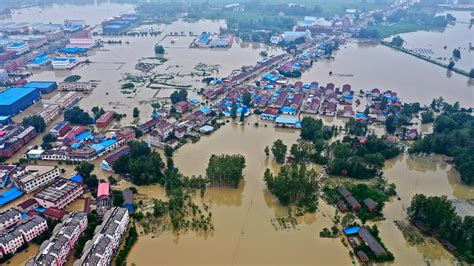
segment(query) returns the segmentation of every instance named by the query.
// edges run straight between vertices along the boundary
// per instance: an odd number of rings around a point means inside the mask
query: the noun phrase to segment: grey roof
[[[133,194],[132,190],[127,188],[128,189],[123,190],[122,192],[124,200],[124,203],[133,203]]]
[[[347,198],[346,196],[346,200],[352,208],[360,208],[361,206],[359,202],[352,196],[348,196]]]
[[[376,209],[378,207],[378,203],[371,199],[372,198],[368,198],[363,201],[365,205],[368,209]]]
[[[40,199],[51,202],[55,203],[57,202],[66,195],[70,193],[76,189],[77,187],[82,186],[81,184],[64,178],[56,178],[50,185],[41,191],[35,194],[34,197]]]
[[[2,224],[11,219],[15,217],[16,216],[20,215],[21,217],[21,214],[17,209],[11,208],[1,213],[0,214],[0,224]]]
[[[351,192],[348,191],[347,188],[346,188],[342,186],[338,188],[337,189],[338,193],[341,194],[344,198],[349,196],[352,195]]]
[[[369,232],[367,228],[363,227],[359,230],[359,235],[361,238],[370,249],[374,252],[377,257],[382,257],[387,255],[387,253],[385,250],[373,235]]]

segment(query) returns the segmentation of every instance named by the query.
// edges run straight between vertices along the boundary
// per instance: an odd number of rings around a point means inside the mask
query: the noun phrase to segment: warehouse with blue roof
[[[28,83],[23,87],[26,88],[35,88],[39,90],[41,94],[46,94],[51,92],[57,89],[57,84],[56,82],[46,81],[33,81]]]
[[[11,88],[4,91],[0,93],[0,115],[5,116],[9,116],[7,115],[13,116],[27,108],[29,106],[33,104],[40,99],[40,93],[38,89],[34,88],[30,88],[26,87],[27,88]]]

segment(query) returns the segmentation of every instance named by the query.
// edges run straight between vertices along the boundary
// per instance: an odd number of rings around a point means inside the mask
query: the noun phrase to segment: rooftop
[[[24,88],[33,88],[46,89],[52,86],[56,85],[56,82],[44,81],[32,81],[25,85]]]
[[[11,88],[1,92],[0,93],[0,105],[11,105],[15,103],[19,100],[33,92],[36,91],[36,88]]]
[[[41,191],[35,194],[34,197],[40,199],[54,203],[58,201],[66,195],[70,193],[78,187],[83,185],[80,185],[82,184],[63,178],[57,178],[53,183]]]

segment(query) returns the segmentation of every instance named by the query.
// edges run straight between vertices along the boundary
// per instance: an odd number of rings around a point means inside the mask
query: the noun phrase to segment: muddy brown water
[[[264,155],[264,148],[280,137],[288,147],[298,139],[298,131],[277,129],[255,117],[247,118],[246,125],[228,124],[209,136],[203,137],[198,143],[186,145],[175,153],[175,163],[185,175],[204,174],[209,157],[213,154],[228,153],[239,153],[245,155],[247,164],[244,180],[237,189],[223,188],[210,188],[206,193],[206,199],[211,202],[215,232],[205,236],[194,233],[180,234],[164,234],[157,237],[141,236],[129,255],[128,262],[138,265],[303,265],[351,265],[349,250],[337,239],[318,238],[322,227],[331,227],[334,208],[321,202],[317,213],[298,218],[298,224],[294,230],[275,230],[271,222],[272,218],[284,216],[288,213],[265,187],[262,177],[266,167],[278,172],[279,166]],[[321,84],[332,82],[339,86],[350,82],[355,90],[377,88],[396,90],[403,101],[420,101],[427,104],[434,97],[442,96],[448,101],[460,101],[462,105],[474,106],[473,88],[465,77],[455,74],[450,75],[443,69],[383,46],[349,43],[336,53],[335,61],[319,62],[300,79],[306,82],[317,81]],[[445,195],[453,199],[474,199],[474,189],[460,184],[458,173],[449,165],[443,162],[441,156],[412,158],[407,156],[401,156],[386,162],[385,174],[397,187],[401,200],[393,200],[385,205],[384,214],[387,220],[377,223],[386,246],[396,255],[395,265],[421,265],[428,261],[436,265],[452,264],[452,257],[434,240],[430,239],[424,244],[410,247],[392,221],[403,219],[411,198],[416,192],[431,195]],[[137,105],[141,110],[140,121],[148,119],[152,111],[151,105],[145,102],[156,96],[156,90],[140,87],[135,95],[122,95],[119,90],[120,80],[126,72],[137,73],[133,66],[141,58],[154,56],[153,47],[163,36],[153,37],[135,37],[101,38],[128,41],[129,45],[107,45],[98,51],[93,51],[89,57],[94,63],[69,71],[36,71],[31,80],[53,80],[60,81],[72,74],[82,75],[83,80],[100,80],[98,88],[78,104],[89,111],[95,105],[127,114],[122,124],[131,123],[131,109]],[[270,54],[278,54],[282,50],[237,41],[232,48],[224,50],[194,49],[182,48],[191,42],[193,37],[175,37],[164,39],[168,61],[154,70],[158,73],[189,73],[197,63],[218,64],[222,66],[219,76],[223,77],[244,65],[251,65],[260,59],[259,52],[264,49]],[[201,21],[194,23],[179,21],[169,25],[153,25],[154,29],[160,29],[164,32],[217,31],[223,22]],[[138,187],[140,194],[150,197],[164,198],[164,191],[159,185]],[[16,254],[10,265],[20,265],[37,252],[38,246],[30,245],[27,252]],[[62,6],[61,12],[45,8],[41,13],[52,12],[62,21],[77,11],[69,6]],[[199,79],[187,76],[171,81],[180,84],[189,84],[198,88],[202,86]],[[94,18],[86,18],[91,25],[111,15],[93,6]],[[28,12],[38,12],[33,9],[17,15],[14,20],[27,21],[24,17],[33,18]],[[343,125],[343,120],[324,117],[325,124]],[[97,168],[95,172],[101,179],[111,175]],[[73,173],[74,166],[64,166],[67,176]],[[82,201],[71,204],[72,209],[80,208]],[[113,10],[116,14],[129,9],[128,5],[118,10]],[[125,188],[131,185],[122,181],[117,187]],[[15,206],[26,197],[5,207]],[[170,91],[163,91],[158,95],[168,95]],[[258,128],[252,125],[257,121],[261,123]],[[41,143],[35,139],[30,145]],[[348,76],[338,74],[353,74]]]

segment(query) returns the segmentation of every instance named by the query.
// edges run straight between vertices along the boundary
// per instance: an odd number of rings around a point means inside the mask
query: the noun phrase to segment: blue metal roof
[[[352,226],[354,227],[350,227],[343,229],[344,234],[348,235],[357,234],[361,228],[360,226]]]
[[[105,147],[106,148],[115,144],[116,142],[115,140],[111,139],[107,140],[106,140],[99,143],[101,145]]]
[[[0,105],[10,105],[15,103],[19,100],[36,90],[36,88],[10,88],[5,91],[1,92],[0,93]]]
[[[75,139],[79,140],[83,140],[91,138],[93,139],[94,138],[91,132],[84,132],[80,134],[76,136],[75,135]]]
[[[23,192],[17,188],[15,187],[14,187],[0,194],[0,206],[2,206],[9,202],[10,202],[22,196],[23,194]]]
[[[77,174],[73,176],[69,179],[71,180],[78,183],[82,183],[83,181],[83,177],[81,175]]]
[[[279,123],[292,124],[297,124],[299,121],[296,119],[288,117],[277,117],[275,121],[275,123]]]
[[[31,88],[46,89],[52,86],[56,85],[56,82],[44,81],[32,81],[25,85],[24,88]]]

